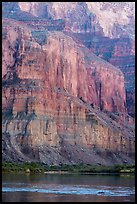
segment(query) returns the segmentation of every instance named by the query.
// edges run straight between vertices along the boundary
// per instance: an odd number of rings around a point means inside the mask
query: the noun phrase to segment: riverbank
[[[124,164],[111,166],[93,165],[80,164],[72,165],[58,165],[60,166],[54,165],[48,165],[37,163],[32,162],[30,163],[19,163],[3,162],[2,165],[2,172],[9,172],[13,173],[17,172],[18,173],[52,173],[50,174],[59,173],[63,173],[61,174],[70,173],[135,173],[135,165],[133,164]]]

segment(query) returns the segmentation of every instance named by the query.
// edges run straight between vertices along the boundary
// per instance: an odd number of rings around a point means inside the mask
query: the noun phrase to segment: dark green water
[[[5,202],[135,202],[135,175],[91,175],[69,174],[38,174],[33,175],[17,174],[6,173],[2,175],[2,201]]]

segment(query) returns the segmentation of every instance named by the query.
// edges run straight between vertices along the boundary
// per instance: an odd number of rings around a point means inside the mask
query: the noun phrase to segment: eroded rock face
[[[103,33],[106,37],[114,38],[122,36],[129,36],[134,39],[135,11],[135,2],[49,2],[19,2],[19,6],[22,11],[25,11],[35,16],[39,17],[43,16],[43,17],[49,13],[50,17],[54,19],[66,19],[66,28],[68,28],[75,32],[99,32]]]
[[[70,36],[76,41],[83,44],[87,47],[94,53],[98,56],[109,62],[116,67],[117,67],[123,72],[124,76],[126,92],[127,92],[126,105],[127,110],[130,115],[133,116],[135,115],[134,108],[134,100],[132,96],[134,95],[135,83],[135,42],[129,38],[125,37],[118,38],[112,39],[103,36],[99,34],[83,33],[76,33],[66,32],[64,33]]]
[[[135,20],[135,2],[86,2],[88,6],[88,9],[96,15],[96,20],[103,29],[103,32],[105,36],[112,38],[118,38],[124,36],[128,36],[134,39],[135,33],[135,26],[134,28],[135,23],[134,18]]]
[[[102,60],[93,54],[89,53],[89,50],[83,46],[76,43],[72,39],[61,32],[57,32],[47,33],[46,39],[46,44],[42,45],[38,44],[32,36],[29,28],[25,28],[16,22],[12,23],[12,29],[10,26],[12,22],[4,20],[3,23],[4,38],[3,39],[3,64],[2,68],[3,84],[2,106],[3,112],[3,159],[10,161],[37,161],[50,164],[69,163],[100,163],[104,164],[121,163],[125,160],[129,163],[134,162],[134,131],[130,123],[134,124],[131,118],[126,119],[124,78],[122,72],[108,63]],[[108,112],[122,112],[121,118],[103,113],[100,110]],[[111,156],[106,158],[106,154]]]
[[[20,23],[24,22],[28,25],[32,27],[37,27],[38,34],[34,30],[33,37],[37,37],[38,43],[42,45],[45,39],[43,31],[41,32],[41,29],[45,31],[48,30],[64,30],[66,34],[69,32],[74,35],[85,45],[93,52],[100,57],[106,60],[116,66],[120,68],[124,74],[125,82],[126,92],[130,92],[126,101],[126,107],[130,115],[132,116],[136,113],[132,112],[134,109],[134,103],[132,97],[128,98],[134,91],[134,75],[135,75],[134,71],[135,61],[134,63],[135,53],[135,44],[134,40],[135,32],[135,2],[7,2],[9,3],[3,2],[2,5],[2,12],[4,17],[20,20]],[[41,33],[41,37],[39,37],[40,31]],[[10,59],[12,55],[7,58]],[[4,74],[4,68],[3,71]]]

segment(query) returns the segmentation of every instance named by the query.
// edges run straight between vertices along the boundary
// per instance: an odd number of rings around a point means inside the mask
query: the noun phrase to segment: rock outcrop
[[[132,96],[134,95],[135,81],[134,82],[135,71],[134,73],[135,67],[135,44],[134,40],[135,34],[135,2],[70,2],[7,2],[2,2],[2,12],[4,17],[9,18],[16,19],[20,21],[20,23],[25,22],[26,25],[32,27],[32,30],[38,28],[31,35],[38,40],[36,41],[41,45],[46,42],[45,35],[45,31],[64,31],[68,35],[74,36],[81,42],[86,46],[92,50],[95,54],[121,69],[124,74],[126,91],[127,98],[126,99],[126,107],[128,112],[131,116],[135,116],[134,108],[135,110],[134,100]]]
[[[134,130],[132,118],[126,114],[125,101],[126,99],[123,74],[120,70],[89,52],[88,48],[76,43],[71,37],[67,36],[61,32],[46,32],[46,42],[40,45],[32,35],[32,29],[25,25],[22,25],[16,21],[5,19],[3,22],[3,36],[2,81],[3,85],[2,90],[3,129],[3,160],[12,161],[32,161],[43,162],[49,164],[72,163],[95,163],[106,164],[123,163],[125,162],[130,163],[134,163]]]
[[[49,2],[19,2],[19,6],[21,10],[29,13],[35,16],[40,17],[49,17],[49,16],[53,19],[65,19],[66,23],[66,28],[74,32],[99,32],[106,36],[111,38],[115,38],[123,36],[128,36],[134,39],[135,33],[135,2]]]
[[[8,18],[21,19],[25,21],[29,18],[34,19],[38,18],[53,19],[51,20],[60,19],[65,19],[66,25],[66,29],[75,32],[80,32],[84,33],[89,32],[96,33],[98,32],[107,37],[111,38],[128,37],[134,40],[135,34],[135,2],[3,2],[2,6],[3,10],[3,15]]]
[[[98,56],[105,60],[109,62],[116,67],[117,67],[123,72],[124,76],[126,92],[128,97],[126,97],[126,106],[128,113],[132,116],[136,115],[135,114],[135,108],[134,97],[131,97],[134,95],[135,85],[135,42],[129,38],[122,37],[120,38],[111,39],[107,37],[105,37],[99,34],[83,33],[77,33],[65,32],[67,31],[63,32],[67,35],[71,36],[76,42],[84,44],[87,47],[94,53]]]

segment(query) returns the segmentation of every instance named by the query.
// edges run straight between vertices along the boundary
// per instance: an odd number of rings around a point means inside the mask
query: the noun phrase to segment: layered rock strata
[[[98,56],[105,60],[109,62],[116,67],[117,67],[123,72],[125,81],[126,95],[127,95],[126,100],[126,107],[129,114],[133,117],[134,117],[135,113],[135,104],[134,100],[135,88],[135,43],[133,40],[124,37],[112,39],[103,36],[98,33],[94,34],[90,33],[76,33],[68,32],[64,31],[65,34],[71,36],[77,43],[81,43],[85,45],[87,47],[94,53]]]
[[[46,36],[46,44],[40,45],[32,35],[32,30],[27,27],[19,25],[17,21],[3,20],[3,50],[2,81],[3,85],[2,89],[3,129],[3,160],[14,161],[32,161],[43,162],[48,164],[73,163],[79,163],[110,164],[127,162],[134,163],[134,130],[132,118],[126,114],[125,102],[126,98],[125,94],[124,79],[122,72],[108,63],[102,60],[95,55],[90,53],[88,49],[83,46],[76,43],[72,39],[61,32],[48,32]]]

